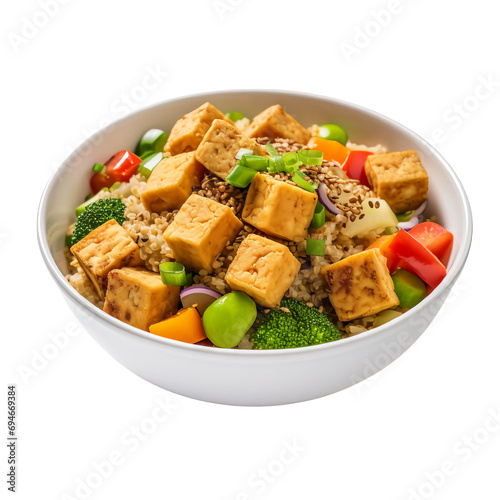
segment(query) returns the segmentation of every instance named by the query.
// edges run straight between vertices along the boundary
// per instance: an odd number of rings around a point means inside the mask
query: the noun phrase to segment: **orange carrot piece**
[[[318,137],[311,137],[307,145],[308,148],[316,150],[323,152],[323,159],[329,161],[336,161],[342,166],[348,158],[350,151],[347,147],[336,141],[325,139]]]
[[[195,306],[189,308],[180,310],[178,313],[158,323],[151,325],[149,328],[150,333],[170,339],[193,344],[207,338],[203,327],[201,318]]]

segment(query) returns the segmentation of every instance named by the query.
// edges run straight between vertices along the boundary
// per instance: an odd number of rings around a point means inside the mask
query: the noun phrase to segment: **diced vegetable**
[[[310,192],[315,192],[315,188],[310,182],[306,180],[306,176],[305,175],[302,171],[298,170],[297,169],[291,179],[294,182],[300,187]]]
[[[306,242],[306,255],[323,256],[325,255],[326,244],[325,240],[308,238]]]
[[[392,275],[392,279],[394,283],[395,292],[400,301],[400,306],[406,308],[411,308],[418,304],[426,295],[426,285],[419,277],[403,269],[399,269],[394,273]]]
[[[162,130],[158,129],[150,129],[143,135],[139,142],[135,152],[136,155],[142,158],[149,154],[156,153],[163,151],[165,145],[168,139],[168,134]]]
[[[149,328],[150,333],[166,338],[192,344],[199,342],[207,337],[206,336],[200,315],[195,307],[186,308],[181,310],[176,314],[167,319],[152,325]]]
[[[368,151],[352,150],[346,160],[342,168],[346,173],[349,178],[359,180],[361,184],[369,186],[368,178],[367,178],[365,170],[365,165],[367,157],[374,153]]]
[[[332,123],[328,123],[320,126],[318,136],[324,139],[336,141],[340,143],[345,146],[348,140],[348,136],[346,132],[342,127],[337,124]]]
[[[178,262],[164,262],[159,265],[160,274],[162,281],[165,285],[182,286],[189,286],[192,282],[192,273],[187,273],[184,265]]]
[[[141,162],[141,158],[137,156],[129,151],[124,150],[117,153],[109,160],[105,163],[105,167],[99,171],[94,173],[90,181],[91,191],[95,194],[105,187],[109,188],[116,182],[128,182],[132,176],[137,172],[137,169]]]
[[[234,111],[226,113],[225,114],[226,118],[227,117],[234,122],[236,122],[245,118],[246,118],[246,116],[240,112]]]
[[[202,317],[207,308],[217,299],[221,297],[221,294],[205,286],[191,286],[186,288],[180,292],[180,298],[184,308],[192,307],[196,307],[196,308]]]
[[[267,171],[269,166],[269,162],[270,158],[257,155],[250,154],[246,154],[241,157],[240,163],[245,166],[257,171]]]
[[[323,152],[323,159],[329,162],[337,162],[341,166],[343,165],[349,156],[350,150],[340,143],[340,142],[324,139],[320,137],[312,137],[307,144],[308,148]]]
[[[310,227],[317,229],[321,228],[325,223],[326,219],[325,214],[325,208],[319,201],[316,206],[313,218],[311,222]]]
[[[390,248],[390,244],[394,238],[395,234],[385,235],[381,236],[370,245],[366,248],[368,249],[379,248],[382,254],[386,257],[387,261],[387,265],[389,269],[393,269],[394,267],[395,256],[393,251]]]
[[[428,221],[430,222],[423,222],[417,225],[409,231],[411,235],[427,248],[446,266],[449,260],[453,246],[453,234],[437,223]]]
[[[374,198],[367,198],[361,203],[362,209],[361,214],[357,216],[354,221],[348,220],[345,228],[340,229],[342,233],[349,237],[359,236],[367,233],[371,231],[376,231],[381,230],[389,226],[396,226],[398,223],[396,216],[385,200]]]
[[[203,326],[206,334],[213,344],[219,347],[229,348],[236,347],[255,321],[257,316],[257,308],[255,303],[249,296],[242,292],[230,292],[213,302],[206,310],[203,316]]]
[[[318,166],[322,165],[323,159],[323,153],[317,150],[313,150],[301,149],[298,153],[299,160],[306,165],[314,165]]]
[[[162,161],[163,157],[163,153],[160,152],[152,156],[148,156],[146,161],[141,162],[139,166],[137,171],[143,175],[148,179],[155,167]]]
[[[246,188],[250,184],[257,173],[257,170],[245,166],[241,163],[237,163],[236,165],[226,178],[226,182],[236,187],[242,188]]]
[[[446,275],[446,268],[435,255],[420,242],[408,232],[400,229],[388,247],[394,252],[396,266],[403,268],[419,276],[422,280],[433,288],[437,287]]]

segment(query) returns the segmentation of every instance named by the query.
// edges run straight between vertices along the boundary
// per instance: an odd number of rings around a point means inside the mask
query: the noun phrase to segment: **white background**
[[[497,230],[499,170],[497,151],[500,107],[500,85],[498,16],[489,0],[477,0],[463,8],[451,0],[288,1],[224,0],[171,1],[47,0],[49,15],[43,14],[42,1],[25,0],[2,5],[2,36],[1,120],[3,173],[0,226],[1,297],[2,415],[6,414],[6,385],[17,383],[19,396],[18,412],[19,454],[18,499],[118,498],[239,500],[248,499],[463,499],[499,499],[500,424],[490,415],[499,414],[498,248],[490,233]],[[35,231],[36,210],[41,192],[56,165],[95,129],[141,106],[184,94],[227,88],[268,88],[298,90],[336,97],[371,108],[397,120],[428,139],[438,137],[437,148],[454,167],[469,195],[475,217],[474,240],[469,260],[448,302],[422,337],[405,355],[367,382],[321,400],[281,407],[257,408],[224,407],[172,395],[141,380],[112,359],[83,331],[69,337],[77,324],[44,267],[38,252]],[[158,398],[176,407],[166,421],[159,423]],[[145,76],[154,69],[159,76],[156,88],[141,89]],[[67,343],[55,353],[49,346],[60,332]],[[143,425],[143,442],[131,436],[135,427]],[[2,446],[1,470],[6,472],[7,449]],[[20,374],[24,367],[36,368],[29,376]],[[101,464],[115,458],[113,470]],[[287,453],[285,443],[296,450]],[[91,489],[80,486],[90,480]]]

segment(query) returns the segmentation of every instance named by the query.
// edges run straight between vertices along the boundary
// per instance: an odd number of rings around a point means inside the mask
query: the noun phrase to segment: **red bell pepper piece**
[[[439,285],[446,275],[446,268],[434,254],[408,232],[400,229],[388,247],[393,251],[395,258],[391,272],[395,270],[396,267],[400,267],[419,276],[422,280],[433,288],[435,288]]]
[[[369,151],[355,150],[351,150],[342,168],[346,173],[349,178],[359,180],[363,185],[370,186],[365,172],[365,166],[366,160],[368,156],[374,153]]]
[[[91,190],[95,194],[104,187],[110,188],[115,182],[128,182],[132,176],[137,172],[137,169],[142,160],[132,152],[125,150],[117,153],[105,163],[104,169],[94,174],[90,181]]]
[[[413,227],[409,232],[412,236],[420,242],[427,248],[446,266],[447,266],[453,246],[453,234],[439,224],[430,221],[420,223]]]

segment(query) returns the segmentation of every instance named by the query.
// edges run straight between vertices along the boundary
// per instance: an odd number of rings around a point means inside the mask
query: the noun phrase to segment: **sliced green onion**
[[[245,115],[240,112],[234,111],[224,114],[227,117],[234,122],[241,120],[245,118],[246,118]]]
[[[269,158],[257,155],[250,154],[246,154],[241,157],[240,163],[244,166],[251,168],[257,171],[267,171],[269,166]]]
[[[95,172],[101,172],[105,167],[105,165],[100,163],[95,163],[92,169]]]
[[[409,210],[411,211],[408,211],[396,214],[396,216],[399,222],[406,222],[410,220],[412,218],[413,210]]]
[[[319,239],[314,239],[308,238],[306,242],[306,254],[316,256],[325,256],[325,251],[326,245],[325,240]]]
[[[299,170],[296,170],[294,174],[291,179],[298,186],[310,192],[315,192],[315,188],[305,179],[305,174]]]
[[[312,220],[310,224],[310,227],[317,229],[321,228],[325,223],[326,220],[325,215],[325,208],[319,201],[316,206],[314,214]]]
[[[246,188],[250,184],[257,173],[257,171],[251,168],[245,166],[238,162],[225,180],[230,184],[236,187],[241,188]]]
[[[268,142],[266,145],[266,149],[267,153],[271,156],[278,156],[279,154],[271,142]]]
[[[121,182],[118,181],[114,183],[109,189],[110,192],[114,192],[116,190],[121,186]]]
[[[269,160],[269,171],[272,172],[280,172],[285,171],[285,166],[286,168],[283,158],[279,155],[275,155],[277,156],[272,156]]]
[[[285,164],[285,172],[288,173],[292,173],[293,171],[298,169],[302,164],[302,163],[299,158],[298,153],[294,152],[289,152],[284,155],[283,156],[283,160]]]
[[[160,129],[150,129],[143,135],[138,144],[134,153],[142,159],[148,155],[157,153],[163,151],[165,145],[168,139],[169,135]]]
[[[148,161],[143,160],[139,166],[137,171],[143,175],[148,179],[155,167],[162,161],[163,157],[163,153],[160,152],[150,157]]]
[[[249,149],[243,148],[241,148],[235,156],[235,157],[237,160],[241,160],[244,155],[253,155],[253,151]]]
[[[301,149],[298,153],[299,159],[306,165],[322,165],[323,159],[323,152],[315,150],[311,150]]]
[[[187,273],[184,265],[180,263],[176,262],[164,262],[159,265],[159,269],[162,282],[166,285],[179,286],[189,286],[192,282],[192,273]]]
[[[92,195],[92,197],[85,200],[86,201],[79,206],[77,206],[75,211],[77,217],[83,213],[89,205],[95,202],[100,198],[99,193],[95,194],[97,195]],[[110,190],[107,188],[103,188],[100,192],[105,190],[108,191]]]

